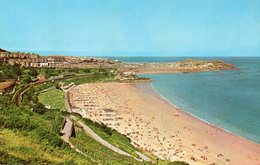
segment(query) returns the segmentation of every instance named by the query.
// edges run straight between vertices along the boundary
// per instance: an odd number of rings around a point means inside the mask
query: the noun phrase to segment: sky
[[[138,52],[160,54],[185,55],[232,56],[236,55],[241,56],[260,56],[260,0],[74,0],[0,0],[1,4],[0,17],[0,48],[19,51],[67,51],[98,52],[126,52],[134,54]]]

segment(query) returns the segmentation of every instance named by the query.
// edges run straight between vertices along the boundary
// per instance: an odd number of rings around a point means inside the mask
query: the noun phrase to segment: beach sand
[[[161,158],[173,161],[179,160],[187,162],[191,164],[212,164],[221,165],[225,164],[244,165],[260,165],[260,144],[255,143],[242,138],[227,132],[221,129],[208,124],[178,109],[162,98],[150,87],[149,83],[145,84],[115,83],[95,83],[91,84],[84,84],[74,87],[69,93],[70,101],[72,105],[73,109],[77,109],[83,113],[86,117],[98,122],[102,122],[124,134],[130,138],[135,146],[148,151]]]

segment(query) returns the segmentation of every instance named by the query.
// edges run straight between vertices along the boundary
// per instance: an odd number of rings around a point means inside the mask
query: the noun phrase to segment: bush
[[[62,112],[61,114],[60,110],[56,109],[58,110],[50,110],[46,112],[43,116],[43,118],[51,122],[52,124],[52,132],[56,133],[60,133],[59,132],[61,129],[63,125],[64,121],[64,117],[62,117]]]
[[[101,127],[106,134],[110,136],[113,134],[112,129],[108,127],[104,124],[102,122]]]
[[[58,134],[56,134],[51,131],[46,127],[42,126],[41,126],[36,129],[35,128],[34,135],[39,141],[40,142],[50,147],[61,147],[63,143],[62,139],[60,138]]]
[[[26,75],[22,75],[20,78],[20,81],[23,83],[30,83],[32,80],[31,76],[27,74],[24,74]]]
[[[3,127],[12,129],[27,130],[32,130],[36,128],[37,126],[37,124],[30,120],[30,114],[26,112],[27,111],[23,108],[19,108],[11,106],[12,107],[10,107],[4,111],[1,111],[0,116],[0,123]]]
[[[44,114],[48,111],[50,110],[46,109],[44,105],[38,102],[36,102],[33,106],[33,111],[37,113],[42,115],[43,114]]]
[[[4,95],[0,96],[0,110],[4,109],[2,110],[4,110],[8,108],[9,106],[14,104],[12,100],[12,97],[9,95]]]
[[[8,64],[2,64],[1,62],[0,69],[1,70],[0,74],[1,79],[17,79],[19,75],[20,76],[22,73],[22,69],[21,71],[20,65],[16,64],[12,66]]]

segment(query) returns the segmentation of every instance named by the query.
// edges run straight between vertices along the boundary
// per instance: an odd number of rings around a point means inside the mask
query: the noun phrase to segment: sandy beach
[[[167,159],[173,161],[180,160],[185,161],[191,164],[210,164],[221,165],[225,164],[240,165],[260,165],[260,144],[255,143],[242,138],[227,132],[221,129],[208,124],[178,109],[162,98],[151,87],[149,83],[145,84],[115,83],[94,83],[92,84],[85,84],[79,85],[70,90],[69,97],[73,111],[81,113],[85,117],[97,122],[101,122],[117,130],[121,133],[127,135],[135,146],[141,149],[146,150],[163,159]]]

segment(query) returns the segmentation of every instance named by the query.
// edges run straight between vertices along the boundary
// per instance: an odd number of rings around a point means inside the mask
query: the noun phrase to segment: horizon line
[[[235,53],[237,52],[231,53],[223,53],[225,52],[220,53],[208,52],[210,53],[204,52],[196,52],[196,51],[192,53],[187,52],[183,52],[155,51],[151,52],[147,51],[95,51],[75,50],[40,50],[18,49],[14,49],[10,48],[12,49],[3,49],[12,52],[20,52],[33,53],[38,54],[44,56],[58,55],[69,56],[82,56],[80,57],[89,56],[96,56],[103,57],[101,56],[112,57],[163,57],[260,57],[260,52],[244,53]],[[82,54],[80,53],[85,53],[86,55]]]

